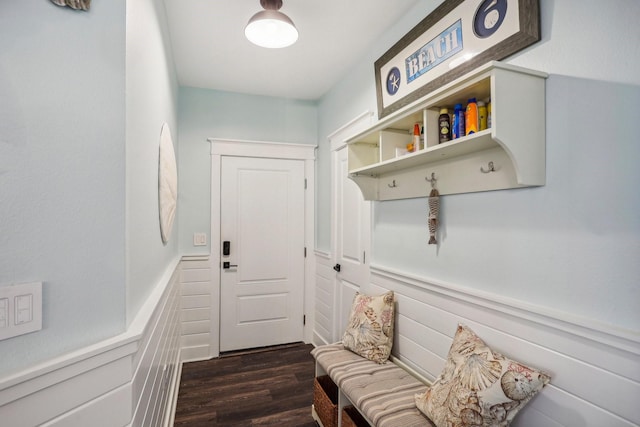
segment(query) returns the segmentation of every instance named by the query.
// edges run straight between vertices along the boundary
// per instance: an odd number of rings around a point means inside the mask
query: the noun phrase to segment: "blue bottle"
[[[466,132],[465,125],[465,108],[460,104],[456,104],[454,110],[453,122],[452,131],[452,139],[456,139],[462,136],[465,136]]]

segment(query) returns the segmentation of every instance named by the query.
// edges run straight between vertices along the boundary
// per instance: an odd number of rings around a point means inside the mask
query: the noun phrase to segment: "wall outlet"
[[[0,340],[37,331],[42,329],[42,282],[20,284],[0,287]]]
[[[206,233],[194,233],[193,238],[193,245],[196,246],[206,246],[207,244],[207,237]]]

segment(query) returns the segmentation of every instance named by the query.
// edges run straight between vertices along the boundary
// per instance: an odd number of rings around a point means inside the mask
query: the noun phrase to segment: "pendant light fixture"
[[[249,41],[259,46],[269,48],[281,48],[289,46],[296,42],[298,38],[298,32],[294,24],[288,16],[279,11],[283,4],[282,0],[260,0],[260,4],[265,10],[256,13],[249,21],[245,29],[245,35]]]

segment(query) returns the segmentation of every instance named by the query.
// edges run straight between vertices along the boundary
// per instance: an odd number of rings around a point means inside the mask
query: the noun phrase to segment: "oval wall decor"
[[[68,6],[74,9],[79,10],[88,11],[90,7],[91,0],[51,0],[51,2],[59,6]]]
[[[167,244],[171,232],[175,216],[177,204],[177,170],[174,149],[170,129],[168,124],[164,123],[161,130],[159,152],[158,188],[159,200],[159,215],[161,236],[163,243]]]

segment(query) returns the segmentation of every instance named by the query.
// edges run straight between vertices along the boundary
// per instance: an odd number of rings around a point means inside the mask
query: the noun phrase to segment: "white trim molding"
[[[330,148],[331,152],[336,151],[346,144],[346,140],[367,129],[374,123],[374,115],[373,111],[367,110],[354,118],[328,135],[328,139],[330,142]]]

